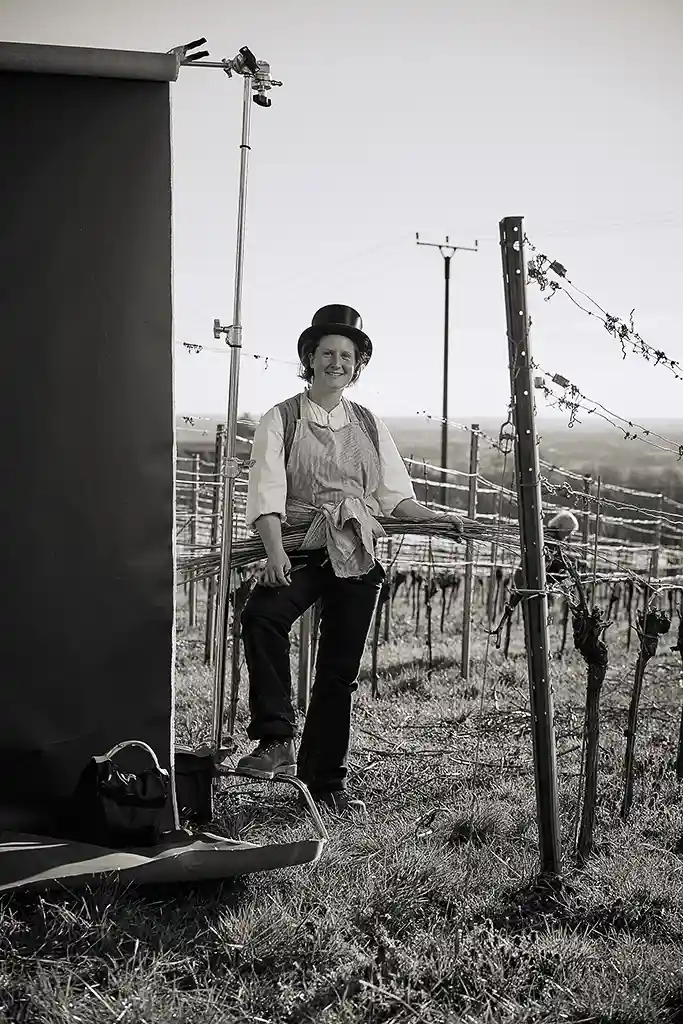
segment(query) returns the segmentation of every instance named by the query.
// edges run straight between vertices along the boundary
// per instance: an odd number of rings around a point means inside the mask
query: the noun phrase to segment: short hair
[[[324,335],[319,338],[306,341],[303,345],[300,363],[300,368],[298,374],[301,379],[310,384],[313,380],[314,376],[310,360],[315,353],[320,343],[328,336],[334,332],[330,331],[328,335]],[[355,362],[354,371],[351,379],[350,384],[354,384],[359,378],[363,368],[369,361],[369,357],[366,352],[361,350],[356,342],[351,339],[347,339],[352,341],[355,355]]]

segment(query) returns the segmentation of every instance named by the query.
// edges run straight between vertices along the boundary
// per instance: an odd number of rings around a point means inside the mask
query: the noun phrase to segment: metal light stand
[[[233,542],[234,484],[239,473],[251,463],[236,459],[237,410],[239,383],[240,350],[242,342],[241,309],[246,213],[247,181],[251,110],[250,97],[258,106],[269,108],[272,102],[266,93],[273,87],[281,86],[282,82],[271,79],[269,63],[258,61],[247,47],[242,47],[235,58],[218,62],[200,61],[209,51],[190,53],[207,42],[204,38],[168,51],[176,56],[178,66],[220,68],[231,78],[234,72],[244,77],[236,258],[234,292],[233,323],[225,327],[215,318],[213,327],[214,339],[226,334],[231,356],[226,431],[220,568],[218,582],[218,603],[214,647],[214,699],[212,741],[209,753],[220,776],[244,776],[250,773],[237,771],[222,763],[225,754],[222,728],[225,702],[229,619],[229,599]],[[304,783],[294,776],[258,776],[259,781],[283,782],[292,785],[304,799],[320,838],[325,844],[329,837],[317,807]],[[235,638],[233,648],[233,689],[230,713],[229,732],[233,731],[237,696],[235,685],[237,663]]]
[[[225,453],[220,567],[218,581],[217,625],[214,641],[214,700],[212,734],[212,750],[215,756],[222,750],[224,709],[225,705],[229,624],[229,601],[233,539],[234,499],[235,480],[249,463],[236,458],[240,354],[242,343],[241,313],[247,190],[248,159],[250,147],[251,99],[259,106],[269,108],[272,102],[266,93],[273,87],[283,84],[271,78],[269,64],[255,59],[254,54],[246,47],[242,47],[235,58],[218,62],[198,61],[198,57],[209,55],[206,50],[194,55],[188,52],[207,41],[202,39],[173,50],[180,66],[221,68],[230,79],[234,73],[242,75],[244,80],[239,185],[239,190],[233,320],[232,325],[224,326],[215,318],[213,328],[214,339],[224,335],[230,348],[230,362]],[[230,716],[234,720],[234,699],[231,703]],[[237,665],[233,656],[232,673],[234,678]],[[228,730],[232,733],[235,723],[231,719]]]

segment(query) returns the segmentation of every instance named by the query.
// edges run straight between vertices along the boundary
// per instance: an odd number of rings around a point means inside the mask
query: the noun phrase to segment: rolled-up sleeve
[[[373,495],[380,509],[380,514],[390,516],[398,504],[402,501],[409,498],[415,499],[415,492],[411,479],[401,456],[385,423],[376,416],[379,438],[380,472],[380,483]]]
[[[274,407],[263,415],[254,433],[251,458],[255,464],[250,468],[247,493],[246,526],[251,530],[256,519],[264,514],[277,514],[284,520],[287,491],[287,485],[284,455],[284,443],[282,418],[278,408]]]

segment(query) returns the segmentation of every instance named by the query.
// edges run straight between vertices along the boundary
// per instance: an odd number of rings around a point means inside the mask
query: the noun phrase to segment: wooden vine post
[[[656,653],[660,635],[667,634],[671,623],[667,613],[657,610],[648,610],[648,603],[646,599],[645,609],[637,614],[637,630],[640,641],[640,648],[636,665],[634,684],[630,702],[626,734],[627,742],[626,746],[624,780],[624,792],[621,810],[621,817],[625,822],[628,818],[633,798],[633,770],[639,706],[645,670],[649,661]]]
[[[490,560],[491,564],[489,576],[487,606],[487,623],[489,630],[496,615],[499,579],[500,579],[499,568],[497,565],[498,553],[497,537],[495,534],[491,545]],[[493,510],[494,516],[494,523],[497,522],[498,518],[501,513],[502,491],[505,482],[501,480],[501,488],[495,493]]]
[[[241,639],[241,625],[242,613],[252,589],[256,582],[255,577],[251,576],[245,576],[244,571],[234,569],[231,574],[232,580],[232,588],[233,615],[231,627],[231,663],[232,683],[230,701],[228,713],[228,730],[230,737],[234,734],[239,696],[239,691],[241,678],[240,667]]]
[[[193,554],[196,554],[198,539],[198,532],[200,508],[200,472],[201,462],[199,454],[194,454],[192,460],[191,497],[190,544]],[[192,579],[189,584],[188,605],[188,627],[195,628],[197,621],[197,582]]]
[[[217,550],[220,536],[220,520],[223,477],[223,469],[225,457],[225,424],[219,424],[216,430],[214,472],[210,536],[211,550]],[[217,577],[212,573],[208,582],[205,633],[205,646],[204,661],[206,666],[213,666],[213,659],[215,643],[217,582]]]
[[[463,609],[462,642],[461,653],[461,676],[465,681],[469,681],[470,671],[470,657],[472,614],[474,544],[468,538],[465,549],[466,553],[465,582]],[[470,519],[475,519],[477,508],[477,487],[479,467],[479,424],[473,423],[471,429],[469,469],[468,507],[467,514]]]
[[[422,585],[423,579],[421,570],[413,570],[413,583],[412,587],[413,607],[415,622],[415,637],[419,636],[421,607],[422,601]]]
[[[443,634],[445,623],[445,617],[450,614],[452,605],[457,599],[461,582],[461,576],[454,573],[448,585],[448,596],[446,599],[446,587],[443,587],[442,592],[443,599],[441,613],[441,631]]]
[[[650,576],[652,581],[656,581],[659,576],[659,567],[662,528],[663,494],[659,493],[656,497],[657,512],[659,518],[655,521],[654,544],[651,558],[650,569]],[[655,591],[651,605],[655,608],[659,608],[659,601],[658,592]]]
[[[529,679],[538,830],[542,873],[558,875],[561,867],[561,851],[557,783],[557,772],[552,693],[550,683],[548,639],[548,605],[546,589],[540,470],[534,412],[532,370],[526,292],[523,221],[521,217],[507,217],[500,222],[500,232],[509,355],[509,367],[513,418],[516,430],[515,455],[523,576],[525,593],[523,602],[525,633]]]
[[[593,540],[593,548],[592,571],[593,575],[591,589],[591,604],[595,604],[597,587],[596,581],[598,569],[598,558],[599,542],[601,531],[601,514],[602,508],[601,504],[602,492],[602,483],[601,476],[598,474],[597,483],[596,508],[595,517],[595,530]]]
[[[676,774],[679,781],[683,779],[683,710],[682,708],[676,765]],[[677,644],[671,648],[674,651],[678,651],[683,661],[683,610],[679,610],[679,621],[677,639]]]
[[[390,537],[387,542],[387,564],[388,568],[387,575],[388,590],[385,604],[384,627],[384,642],[389,643],[391,636],[392,617],[393,607],[393,571],[392,567],[393,561],[393,544]]]
[[[388,576],[382,583],[373,620],[373,630],[371,654],[372,656],[371,679],[371,696],[375,699],[379,698],[378,677],[378,655],[379,639],[382,622],[382,610],[384,606],[388,605],[391,593],[391,581]]]
[[[431,537],[429,540],[429,560],[427,576],[424,593],[425,599],[425,608],[427,628],[427,637],[428,659],[427,680],[431,681],[433,670],[433,646],[432,623],[432,599],[434,595],[434,585],[432,569],[432,563],[433,559]]]
[[[590,523],[590,503],[592,479],[589,475],[583,475],[583,491],[584,495],[582,503],[583,509],[581,528],[583,559],[587,566],[589,555]]]

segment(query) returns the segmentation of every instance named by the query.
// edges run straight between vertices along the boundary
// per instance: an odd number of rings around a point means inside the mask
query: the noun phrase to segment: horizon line
[[[176,412],[175,417],[181,419],[210,420],[224,423],[227,418],[226,413],[190,413]],[[631,423],[636,418],[644,422],[683,422],[683,416],[665,415],[655,416],[651,415],[643,416],[636,413],[631,416]],[[473,423],[479,420],[499,420],[501,413],[457,413],[457,421],[468,420]],[[413,420],[429,422],[427,418],[420,414],[386,414],[379,417],[385,421],[394,420]],[[561,422],[567,419],[567,413],[545,413],[536,415],[536,421],[550,421]],[[238,420],[251,420],[255,417],[259,418],[266,413],[252,413],[248,411],[240,411],[237,416]],[[595,424],[601,426],[596,420],[590,418],[586,421],[582,421],[582,425]],[[434,413],[433,420],[434,424],[440,426],[442,420]],[[610,424],[604,424],[605,428],[609,429]]]

